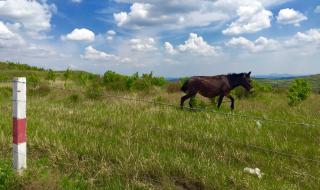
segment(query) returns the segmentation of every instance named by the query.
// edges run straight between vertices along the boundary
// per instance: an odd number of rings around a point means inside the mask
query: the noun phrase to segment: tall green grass
[[[27,107],[28,131],[28,168],[23,176],[11,176],[10,171],[7,178],[0,177],[0,181],[5,179],[5,189],[317,189],[320,184],[320,163],[283,156],[243,145],[250,144],[301,157],[320,160],[319,137],[320,128],[315,127],[307,128],[295,125],[260,121],[261,127],[257,126],[257,121],[207,112],[184,110],[174,108],[112,98],[93,99],[84,94],[52,88],[48,95],[29,94]],[[288,107],[286,94],[264,93],[248,99],[236,100],[236,113],[290,121],[304,121],[310,123],[320,123],[320,96],[315,94],[297,107]],[[0,88],[0,142],[1,152],[0,167],[9,168],[11,160],[11,105],[9,88]],[[104,91],[103,93],[137,98],[153,99],[173,104],[179,105],[181,93],[168,93],[159,88],[146,95],[142,92],[122,92]],[[243,172],[244,167],[260,168],[264,175],[261,179]],[[220,111],[229,112],[229,106],[227,102]],[[209,106],[210,102],[202,99]],[[11,186],[12,180],[16,186]]]

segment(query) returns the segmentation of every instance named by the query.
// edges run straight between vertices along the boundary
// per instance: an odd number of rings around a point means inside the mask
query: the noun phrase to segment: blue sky
[[[126,74],[148,72],[152,71],[157,75],[173,77],[196,75],[211,75],[223,73],[252,71],[256,75],[276,73],[299,74],[311,74],[320,73],[320,1],[310,0],[303,1],[299,0],[153,0],[42,0],[35,1],[18,0],[0,0],[0,56],[3,61],[9,60],[47,68],[52,68],[58,70],[69,68],[103,74],[107,70],[112,70]]]

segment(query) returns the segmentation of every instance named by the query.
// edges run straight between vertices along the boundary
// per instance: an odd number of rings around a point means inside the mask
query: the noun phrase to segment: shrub
[[[166,86],[166,90],[169,94],[170,93],[180,92],[180,88],[181,88],[179,83],[177,82],[169,82]]]
[[[152,72],[148,74],[144,74],[140,77],[138,73],[135,73],[131,76],[127,76],[116,73],[112,71],[106,71],[103,77],[103,82],[107,89],[118,90],[122,91],[135,89],[136,90],[149,90],[151,86],[163,86],[166,82],[165,78],[163,77],[154,77]]]
[[[181,86],[188,80],[189,80],[189,77],[183,77],[179,79],[179,82]]]
[[[69,68],[65,71],[64,70],[63,76],[66,82],[69,78],[70,80],[71,74],[71,72]]]
[[[262,93],[268,92],[272,92],[273,90],[272,86],[269,84],[259,82],[255,80],[252,80],[251,85],[252,85],[254,90],[250,92],[249,92],[242,87],[237,87],[231,94],[240,99],[244,98],[248,98],[255,97],[261,94]]]
[[[66,89],[67,86],[67,82],[69,78],[70,80],[71,74],[71,72],[69,68],[65,71],[64,70],[63,76],[65,81],[64,85]]]
[[[86,93],[86,97],[88,97],[90,99],[96,100],[101,98],[103,94],[103,90],[99,84],[97,83],[93,83],[89,88],[88,86]]]
[[[77,76],[77,80],[80,85],[87,85],[88,82],[90,78],[89,74],[83,73],[82,72],[78,75]]]
[[[255,91],[260,92],[273,92],[273,88],[271,84],[266,83],[262,83],[255,80],[252,80],[252,84],[254,88]]]
[[[31,75],[27,77],[27,84],[31,84],[29,85],[33,88],[38,88],[40,82],[40,78],[36,75],[35,74],[31,74]]]
[[[300,79],[295,79],[292,83],[289,88],[288,97],[289,100],[288,103],[291,106],[297,105],[298,104],[304,100],[308,98],[308,97],[311,93],[311,85],[305,79],[299,78]]]
[[[151,81],[146,79],[141,78],[139,79],[135,82],[134,87],[136,90],[142,90],[140,91],[150,90],[151,86],[152,86]]]
[[[125,81],[126,89],[129,90],[133,89],[135,82],[139,79],[139,75],[137,71],[136,73],[135,73],[131,76],[127,76],[125,77],[126,83]]]
[[[104,73],[103,80],[104,84],[108,84],[113,82],[121,80],[123,78],[122,75],[116,73],[112,71],[108,71]]]
[[[163,77],[153,77],[152,79],[152,83],[151,81],[152,85],[159,86],[163,86],[166,82],[165,78]]]
[[[50,71],[48,71],[46,79],[50,81],[50,80],[54,82],[56,79],[56,75],[54,71],[50,69],[48,70]]]

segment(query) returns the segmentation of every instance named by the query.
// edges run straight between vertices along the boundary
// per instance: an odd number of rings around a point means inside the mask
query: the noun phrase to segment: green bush
[[[103,80],[104,84],[108,84],[116,81],[123,80],[124,78],[123,76],[119,74],[112,71],[108,71],[104,73]]]
[[[27,84],[28,84],[33,88],[38,88],[40,83],[40,79],[39,76],[38,76],[35,74],[31,74],[31,75],[27,77]]]
[[[71,72],[69,68],[65,71],[64,70],[63,76],[66,82],[69,78],[70,80],[71,74]]]
[[[189,77],[183,77],[179,79],[179,82],[181,86],[188,80],[189,80]]]
[[[169,93],[173,93],[180,92],[181,85],[177,82],[169,82],[166,86],[166,91]]]
[[[71,76],[71,72],[69,68],[65,71],[64,70],[63,77],[65,81],[64,85],[65,89],[67,86],[67,82],[70,78]]]
[[[86,97],[88,97],[90,99],[96,100],[101,98],[103,95],[103,90],[99,84],[95,83],[93,84],[89,87],[87,88],[86,93]]]
[[[297,105],[298,104],[304,100],[308,98],[311,93],[311,87],[310,83],[306,80],[301,78],[298,78],[293,81],[289,88],[288,97],[288,104],[291,106]]]
[[[76,79],[79,84],[82,85],[87,85],[90,79],[90,74],[84,73],[82,72],[78,74]]]
[[[134,89],[142,91],[150,90],[151,86],[152,86],[151,81],[146,79],[141,78],[137,80],[134,85]]]
[[[250,98],[258,96],[262,93],[271,92],[273,91],[273,89],[271,85],[266,83],[262,83],[255,80],[252,80],[251,85],[253,86],[253,90],[249,92],[242,87],[241,86],[234,89],[234,90],[231,94],[240,99],[245,98]]]
[[[126,90],[132,90],[135,84],[135,82],[139,79],[139,75],[137,72],[135,73],[131,76],[125,76],[124,79],[125,77],[125,82]]]
[[[254,91],[259,92],[273,92],[274,89],[273,88],[271,84],[266,83],[262,83],[255,80],[252,80],[252,84],[254,89]]]
[[[49,69],[49,71],[48,71],[46,79],[50,81],[50,80],[54,82],[55,82],[56,78],[56,74],[53,70]]]
[[[107,89],[118,90],[118,91],[133,90],[148,90],[153,86],[162,86],[167,83],[164,77],[154,77],[152,72],[148,74],[144,74],[140,77],[138,73],[135,73],[131,76],[127,76],[116,73],[112,71],[107,71],[103,76],[103,83]]]

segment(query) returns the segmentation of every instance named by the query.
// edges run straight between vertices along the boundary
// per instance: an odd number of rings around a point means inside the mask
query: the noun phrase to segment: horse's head
[[[244,87],[247,91],[249,91],[253,88],[251,84],[251,78],[250,74],[251,76],[251,71],[248,73],[243,73],[240,81],[240,85]]]

